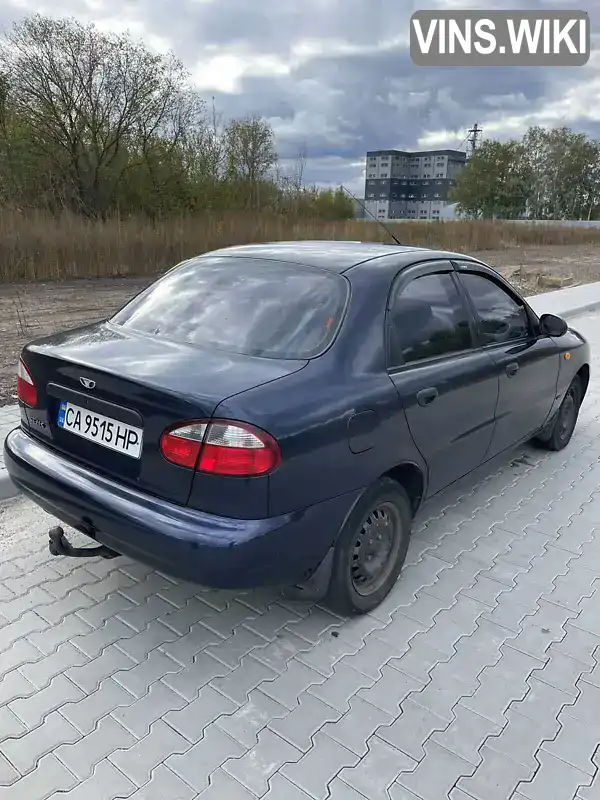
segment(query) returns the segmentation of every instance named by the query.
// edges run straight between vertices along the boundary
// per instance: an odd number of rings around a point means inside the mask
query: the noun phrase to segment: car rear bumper
[[[7,436],[4,447],[5,464],[12,480],[23,493],[50,514],[117,552],[148,564],[170,575],[215,588],[250,588],[265,585],[287,585],[300,583],[322,562],[360,491],[352,492],[297,512],[266,519],[244,520],[221,517],[173,504],[113,481],[67,459],[18,428]]]

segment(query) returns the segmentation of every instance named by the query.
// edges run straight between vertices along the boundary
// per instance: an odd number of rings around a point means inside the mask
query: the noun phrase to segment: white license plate
[[[59,427],[83,438],[102,446],[125,455],[139,459],[141,455],[143,432],[141,428],[131,426],[111,418],[93,412],[65,401],[61,401],[57,421]]]

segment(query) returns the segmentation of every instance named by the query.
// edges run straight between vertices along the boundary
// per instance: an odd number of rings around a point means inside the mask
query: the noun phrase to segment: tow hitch
[[[48,533],[49,539],[49,550],[52,555],[57,556],[66,556],[80,558],[84,558],[101,557],[105,559],[112,559],[118,557],[120,554],[103,545],[92,547],[73,547],[67,538],[62,528],[58,526],[50,529]]]

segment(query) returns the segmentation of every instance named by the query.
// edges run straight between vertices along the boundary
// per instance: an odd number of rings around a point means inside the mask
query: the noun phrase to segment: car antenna
[[[342,184],[341,186],[342,190],[348,194],[357,204],[379,224],[394,241],[398,246],[403,246],[401,242],[397,238],[385,224],[371,212],[363,202],[356,197]]]

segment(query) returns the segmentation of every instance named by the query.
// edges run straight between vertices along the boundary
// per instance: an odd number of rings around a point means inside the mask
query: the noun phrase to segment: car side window
[[[434,273],[415,278],[396,295],[389,313],[390,339],[389,361],[392,367],[411,363],[438,356],[448,355],[472,348],[472,339],[469,314],[450,273]]]
[[[478,325],[481,336],[485,344],[494,343],[504,343],[524,338],[531,334],[531,327],[528,315],[524,306],[520,304],[504,289],[491,279],[480,274],[460,272],[460,279],[462,284],[472,301],[479,319]]]

